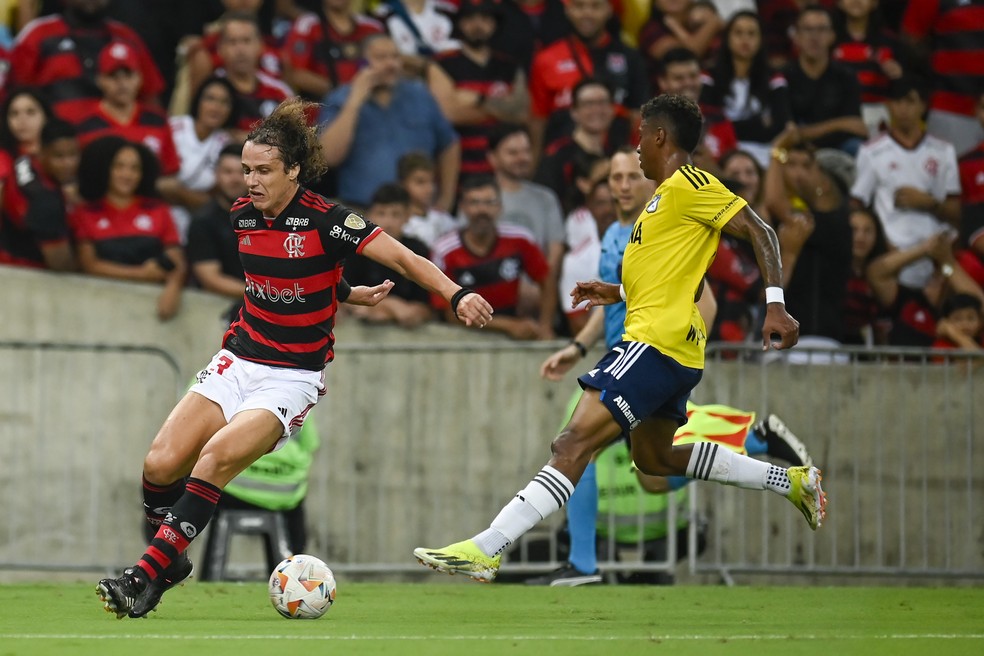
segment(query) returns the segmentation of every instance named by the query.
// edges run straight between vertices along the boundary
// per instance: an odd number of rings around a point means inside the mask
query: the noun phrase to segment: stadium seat
[[[288,545],[288,535],[285,521],[280,513],[261,510],[224,510],[218,513],[211,527],[205,549],[205,561],[201,577],[202,581],[237,580],[227,570],[230,544],[235,534],[263,536],[266,559],[266,571],[268,575],[279,562],[291,555]]]

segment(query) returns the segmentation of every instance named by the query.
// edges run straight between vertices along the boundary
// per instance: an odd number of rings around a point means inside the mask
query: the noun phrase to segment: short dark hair
[[[254,26],[258,37],[262,38],[262,30],[257,16],[245,11],[234,11],[227,12],[220,17],[219,21],[218,40],[221,42],[225,37],[225,30],[231,23],[238,22],[247,23]]]
[[[55,118],[50,118],[45,123],[41,130],[40,141],[42,147],[47,146],[61,139],[77,139],[77,131],[74,125],[63,120]]]
[[[701,112],[697,104],[684,96],[675,94],[662,94],[648,101],[642,106],[641,113],[643,121],[659,120],[665,123],[664,128],[674,143],[688,153],[692,153],[700,142],[703,120]]]
[[[923,79],[916,75],[912,74],[904,74],[899,78],[890,81],[887,95],[888,99],[893,100],[904,98],[914,91],[916,92],[920,99],[924,102],[928,101],[929,95],[929,90],[927,85]]]
[[[611,87],[607,82],[600,78],[594,77],[584,77],[576,83],[571,92],[571,105],[576,107],[579,95],[582,89],[594,86],[600,86],[608,93],[609,100],[613,100],[613,93]]]
[[[690,49],[680,46],[669,49],[659,60],[657,73],[661,76],[665,75],[669,66],[674,64],[687,63],[695,63],[700,65],[699,57]]]
[[[488,149],[492,151],[496,150],[502,141],[518,133],[524,134],[528,136],[530,135],[528,128],[521,124],[507,123],[500,123],[493,127],[490,131],[488,138]]]
[[[953,312],[964,309],[974,309],[979,315],[982,311],[982,301],[976,296],[965,293],[956,293],[945,300],[942,306],[941,313],[943,317],[949,317]]]
[[[200,111],[202,99],[206,88],[213,85],[218,85],[224,87],[229,94],[230,98],[230,113],[222,127],[227,129],[236,125],[239,119],[241,111],[241,105],[238,94],[230,81],[226,78],[213,75],[202,82],[196,91],[192,99],[190,107],[190,113],[192,117],[197,118]]]
[[[317,113],[318,104],[305,101],[297,97],[285,99],[269,116],[253,126],[246,140],[258,144],[278,148],[280,157],[286,170],[296,165],[300,167],[299,182],[305,182],[316,180],[328,169],[318,137],[316,128],[308,126],[308,113]]]
[[[811,13],[815,13],[823,15],[827,17],[833,27],[834,21],[832,12],[824,6],[817,4],[810,4],[801,9],[794,22],[794,27],[798,28],[801,20],[805,16]]]
[[[399,204],[400,205],[409,206],[410,200],[408,192],[401,186],[395,183],[385,183],[376,189],[371,198],[370,206]]]
[[[118,136],[112,135],[94,140],[82,150],[78,176],[79,194],[88,201],[95,201],[104,197],[108,190],[110,173],[113,161],[120,151],[131,147],[137,152],[141,162],[141,179],[135,192],[137,196],[152,197],[157,196],[156,183],[160,168],[157,158],[144,144],[130,141]]]
[[[460,196],[464,196],[467,192],[486,187],[493,187],[498,195],[500,195],[500,189],[495,177],[491,175],[481,174],[467,176],[462,180],[459,186],[459,192]]]
[[[435,164],[432,158],[428,155],[420,151],[412,151],[401,156],[397,161],[397,179],[404,182],[410,175],[417,171],[422,171],[433,172],[435,169]]]
[[[242,159],[243,145],[241,142],[231,142],[222,147],[218,155],[218,159],[228,156],[236,157],[238,159]]]

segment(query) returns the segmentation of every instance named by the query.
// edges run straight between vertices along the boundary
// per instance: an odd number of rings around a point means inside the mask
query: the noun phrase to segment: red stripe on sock
[[[149,491],[156,492],[162,492],[170,490],[174,488],[180,481],[176,481],[170,484],[162,486],[154,484],[150,482],[144,477],[142,480],[143,484],[143,488]]]
[[[157,573],[151,564],[147,563],[143,558],[135,565],[144,571],[148,578],[151,582],[157,578]]]
[[[152,545],[147,548],[147,550],[143,560],[148,556],[159,564],[162,569],[166,569],[171,563],[171,559],[160,550]]]
[[[211,486],[207,487],[196,482],[189,481],[186,486],[186,491],[201,497],[212,503],[218,503],[219,499],[221,495],[221,491]]]

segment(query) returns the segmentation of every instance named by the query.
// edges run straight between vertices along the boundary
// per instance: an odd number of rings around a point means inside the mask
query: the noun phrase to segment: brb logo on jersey
[[[289,258],[298,258],[304,256],[304,246],[305,236],[294,233],[290,233],[286,238],[283,245]]]

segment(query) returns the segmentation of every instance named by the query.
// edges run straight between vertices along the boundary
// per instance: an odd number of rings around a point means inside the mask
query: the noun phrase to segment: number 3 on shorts
[[[227,356],[222,355],[218,360],[218,363],[216,369],[216,373],[220,375],[233,363],[232,359]]]

